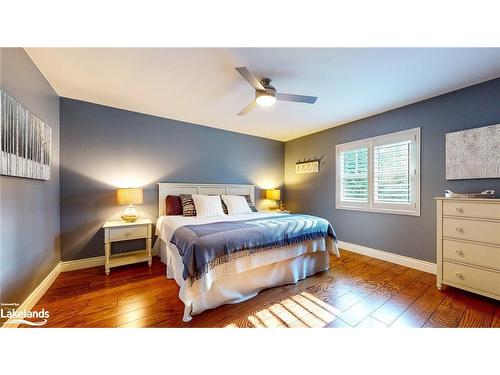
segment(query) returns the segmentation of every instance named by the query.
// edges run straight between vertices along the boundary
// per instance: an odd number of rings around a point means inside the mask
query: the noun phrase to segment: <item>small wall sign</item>
[[[317,173],[319,172],[320,165],[320,161],[318,160],[314,160],[312,161],[305,161],[296,163],[296,174]]]

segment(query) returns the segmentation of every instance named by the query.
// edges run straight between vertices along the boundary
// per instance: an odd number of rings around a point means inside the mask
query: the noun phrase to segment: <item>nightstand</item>
[[[110,272],[110,268],[129,264],[147,261],[150,267],[152,263],[151,244],[152,246],[152,220],[148,219],[139,219],[133,222],[125,222],[120,220],[116,221],[108,221],[103,226],[105,238],[104,242],[105,246],[105,272],[107,276]],[[111,243],[114,242],[138,239],[146,238],[146,249],[142,250],[129,252],[115,255],[111,255]]]
[[[278,213],[285,214],[289,214],[291,213],[290,210],[281,210],[277,209],[279,210],[260,210],[261,212]]]

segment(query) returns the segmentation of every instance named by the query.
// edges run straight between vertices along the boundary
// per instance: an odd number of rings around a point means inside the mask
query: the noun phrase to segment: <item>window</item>
[[[336,145],[336,152],[337,170],[336,177],[336,208],[369,211],[382,212],[420,216],[420,128],[416,128],[399,132],[353,142]]]
[[[340,153],[341,161],[341,186],[340,193],[343,201],[348,201],[353,203],[358,202],[368,202],[368,148],[363,147],[350,150]]]

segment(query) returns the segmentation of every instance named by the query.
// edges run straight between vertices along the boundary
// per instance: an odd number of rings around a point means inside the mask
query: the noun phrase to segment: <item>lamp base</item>
[[[139,217],[139,213],[138,212],[133,205],[129,204],[127,207],[122,213],[121,215],[121,219],[125,222],[132,222],[136,221]]]
[[[269,210],[282,210],[284,209],[284,205],[283,205],[282,201],[274,201],[274,205],[269,206],[268,209]]]

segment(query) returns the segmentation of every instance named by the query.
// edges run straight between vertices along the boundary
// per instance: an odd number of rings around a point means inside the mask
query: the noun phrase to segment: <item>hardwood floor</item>
[[[35,310],[44,308],[50,312],[49,322],[45,327],[332,327],[345,328],[426,327],[500,327],[500,302],[449,287],[440,292],[435,285],[435,276],[424,272],[342,250],[340,259],[331,257],[331,270],[310,277],[296,284],[264,290],[252,299],[238,304],[222,306],[195,316],[191,322],[182,322],[183,306],[178,297],[178,286],[174,281],[166,278],[164,265],[156,257],[150,269],[142,263],[113,269],[109,276],[105,276],[103,267],[98,267],[62,273],[34,308]]]

